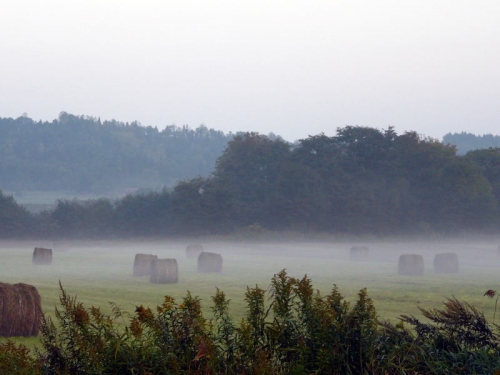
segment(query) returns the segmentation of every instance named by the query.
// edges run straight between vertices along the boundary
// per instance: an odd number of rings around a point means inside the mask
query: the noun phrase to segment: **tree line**
[[[51,122],[34,121],[25,115],[16,119],[0,117],[0,185],[2,189],[21,193],[25,190],[52,191],[70,191],[111,195],[118,191],[128,188],[146,188],[153,189],[164,186],[172,186],[179,180],[199,175],[208,176],[213,170],[216,159],[233,136],[201,125],[196,130],[186,126],[178,127],[172,124],[160,132],[156,127],[144,126],[137,122],[125,123],[113,120],[101,122],[99,118],[84,116],[77,116],[62,112],[57,119]]]
[[[54,210],[32,215],[5,194],[0,195],[0,220],[8,225],[1,225],[0,235],[82,238],[98,238],[132,236],[171,236],[228,234],[243,230],[313,232],[389,235],[395,234],[452,233],[467,231],[496,232],[499,224],[500,176],[500,149],[474,150],[463,156],[457,155],[456,147],[410,132],[398,135],[391,127],[386,130],[355,126],[338,128],[336,136],[314,135],[293,144],[256,133],[246,133],[235,136],[217,160],[214,172],[209,176],[183,180],[171,188],[135,195],[116,200],[103,199],[86,201],[60,200]]]
[[[459,133],[449,133],[443,136],[443,143],[455,145],[457,148],[458,154],[462,155],[470,151],[479,149],[496,148],[500,147],[500,136],[491,134],[477,135],[471,133],[465,132]]]

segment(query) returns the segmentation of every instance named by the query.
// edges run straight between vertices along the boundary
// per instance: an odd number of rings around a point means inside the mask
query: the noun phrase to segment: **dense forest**
[[[448,144],[455,145],[457,148],[457,153],[462,155],[472,150],[492,148],[500,148],[500,136],[496,135],[489,134],[481,135],[475,135],[471,133],[462,132],[460,133],[450,133],[446,134],[443,138],[443,143]]]
[[[29,213],[6,194],[0,195],[1,236],[27,236],[89,238],[108,238],[128,236],[174,236],[234,233],[238,231],[284,231],[390,235],[394,234],[451,233],[467,231],[497,231],[499,222],[500,178],[500,149],[474,150],[463,156],[457,155],[456,148],[409,131],[399,135],[391,128],[381,130],[365,127],[348,126],[339,129],[333,138],[322,134],[311,136],[292,145],[280,139],[274,139],[255,133],[236,135],[217,160],[214,172],[209,176],[183,180],[171,188],[126,197],[115,201],[104,199],[85,201],[59,200],[55,209],[35,215]]]
[[[160,132],[156,127],[144,126],[137,122],[125,123],[114,120],[105,121],[89,116],[77,116],[62,112],[57,119],[50,122],[35,121],[27,116],[16,118],[0,118],[0,189],[20,195],[27,191],[66,191],[74,194],[87,193],[110,197],[120,196],[123,192],[138,190],[160,190],[165,186],[172,187],[179,181],[199,176],[208,177],[214,170],[216,161],[235,134],[206,128],[203,124],[194,130],[187,126],[178,127],[172,124]],[[457,153],[461,155],[471,150],[500,146],[500,136],[487,135],[479,136],[464,132],[444,135],[443,143],[457,146]],[[272,141],[281,137],[270,134]]]
[[[210,129],[202,125],[195,129],[191,129],[187,126],[168,126],[160,132],[156,127],[145,127],[136,122],[130,123],[122,123],[114,120],[101,122],[100,119],[84,116],[76,116],[62,112],[57,120],[50,122],[35,122],[27,116],[16,118],[0,118],[0,188],[18,193],[34,190],[45,191],[67,191],[93,193],[110,196],[114,196],[117,192],[132,188],[160,189],[164,186],[173,186],[177,181],[195,176],[207,176],[213,171],[216,159],[222,152],[233,135]]]

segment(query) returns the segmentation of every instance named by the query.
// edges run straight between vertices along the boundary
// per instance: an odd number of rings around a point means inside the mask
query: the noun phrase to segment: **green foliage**
[[[86,116],[76,116],[62,112],[57,120],[50,122],[35,122],[28,117],[10,118],[0,118],[0,188],[13,191],[36,190],[44,191],[67,190],[78,192],[115,194],[129,188],[144,188],[155,189],[159,186],[172,186],[179,180],[199,175],[208,176],[215,166],[215,161],[233,135],[210,129],[202,125],[196,128],[168,126],[160,132],[156,127],[142,126],[137,122],[124,123],[113,120],[103,122],[99,119]]]
[[[301,140],[292,148],[279,141],[273,141],[252,132],[235,138],[218,161],[214,175],[207,183],[220,186],[230,195],[232,220],[241,228],[258,223],[268,230],[291,229],[309,231],[388,234],[421,231],[447,232],[485,228],[498,218],[497,203],[490,184],[479,169],[457,155],[454,147],[444,145],[430,138],[424,138],[412,131],[398,136],[391,127],[383,132],[373,128],[348,126],[337,130],[337,137],[328,137],[322,134]]]
[[[423,323],[412,316],[402,316],[401,320],[413,326],[417,335],[414,341],[417,346],[428,354],[424,358],[418,358],[418,367],[427,366],[432,368],[432,373],[441,374],[490,374],[499,368],[499,360],[491,355],[498,356],[499,348],[499,334],[491,329],[482,313],[468,303],[459,301],[454,298],[449,298],[444,304],[444,310],[434,309],[428,310],[420,309],[423,314],[431,323]]]
[[[359,293],[356,302],[351,309],[335,286],[329,294],[324,296],[314,289],[307,275],[300,279],[292,278],[283,270],[272,277],[269,298],[269,307],[265,307],[265,291],[258,287],[246,289],[247,314],[238,325],[233,321],[229,312],[230,302],[219,288],[212,298],[213,318],[207,321],[202,315],[200,300],[188,293],[178,305],[172,297],[165,296],[164,302],[154,310],[139,305],[131,318],[114,305],[111,315],[103,314],[98,307],[87,309],[73,297],[68,296],[61,285],[60,307],[56,308],[55,321],[45,317],[42,324],[41,348],[32,352],[22,345],[16,345],[9,341],[0,345],[0,371],[11,374],[89,374],[385,374],[490,374],[500,368],[500,354],[498,328],[491,329],[481,312],[470,305],[452,298],[445,301],[443,309],[422,310],[429,323],[423,323],[412,316],[402,316],[399,324],[378,321],[374,305],[364,288]],[[403,323],[409,324],[414,330],[406,328]]]
[[[256,133],[245,133],[234,137],[217,161],[214,172],[211,176],[178,181],[172,189],[129,195],[116,201],[98,200],[84,202],[59,200],[54,210],[36,215],[34,227],[27,218],[4,219],[12,227],[8,231],[12,237],[21,232],[42,237],[106,237],[131,236],[144,237],[233,234],[243,237],[262,237],[278,231],[318,232],[384,236],[395,234],[444,234],[468,231],[495,231],[500,221],[500,178],[498,149],[475,151],[465,156],[457,156],[455,147],[409,132],[399,135],[391,128],[383,131],[366,127],[349,126],[337,129],[337,136],[329,137],[322,134],[301,140],[292,146],[279,138],[272,139]],[[0,198],[0,217],[20,212],[8,198],[3,198],[11,208],[4,209]],[[209,129],[204,128],[191,134],[195,138],[211,137]],[[123,128],[139,136],[144,129],[136,124]],[[63,116],[67,124],[81,130],[77,118]],[[94,120],[87,119],[89,127],[100,129]],[[175,129],[167,128],[166,132],[175,133]],[[191,130],[183,128],[190,135]]]
[[[443,143],[453,145],[457,147],[458,153],[462,155],[468,153],[469,151],[481,149],[496,148],[500,147],[500,136],[496,135],[489,134],[479,135],[475,135],[471,133],[463,132],[459,133],[450,133],[446,134],[443,138]]]
[[[21,344],[17,345],[10,341],[6,341],[8,342],[0,344],[0,373],[5,374],[27,375],[38,374],[40,370],[39,362],[36,358],[32,356],[30,350],[25,346]]]
[[[109,233],[122,237],[147,236],[163,235],[170,232],[171,216],[171,197],[168,190],[164,189],[160,192],[152,192],[136,195],[129,195],[114,204],[114,210],[110,215],[114,220],[108,221],[109,228]]]
[[[33,231],[33,219],[30,213],[24,208],[17,204],[12,196],[5,195],[0,189],[0,238],[23,237]]]
[[[479,150],[469,151],[464,158],[468,161],[487,179],[490,184],[497,203],[500,202],[500,148],[490,148]]]
[[[214,176],[214,183],[218,186],[223,186],[228,193],[232,208],[232,220],[236,222],[238,226],[244,227],[257,222],[266,227],[273,226],[274,215],[270,208],[275,198],[275,181],[278,175],[281,164],[290,156],[290,145],[280,139],[271,140],[265,136],[254,133],[246,133],[237,136],[232,140],[217,161]]]

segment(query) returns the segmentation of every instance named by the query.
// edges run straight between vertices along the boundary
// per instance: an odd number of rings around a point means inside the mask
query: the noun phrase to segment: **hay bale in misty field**
[[[140,253],[135,255],[133,270],[133,276],[149,276],[151,272],[151,268],[153,260],[157,260],[159,258],[155,255],[149,254],[140,254]]]
[[[434,269],[435,273],[459,273],[459,262],[458,257],[456,253],[451,252],[449,253],[444,253],[436,254],[434,258]]]
[[[22,283],[12,284],[0,283],[0,336],[6,337],[19,336],[36,336],[39,331],[42,315],[41,302],[41,298],[37,290],[34,286]]]
[[[222,257],[220,254],[209,252],[202,252],[198,257],[198,272],[207,273],[218,273],[222,271]]]
[[[398,271],[398,275],[416,276],[420,276],[424,275],[424,261],[422,255],[414,254],[403,254],[399,256]]]
[[[159,284],[178,283],[178,267],[176,259],[156,259],[151,262],[150,281],[152,283]]]
[[[198,257],[204,250],[203,246],[200,244],[191,244],[186,247],[186,254],[187,258],[197,259]]]
[[[34,249],[33,256],[33,264],[36,265],[48,265],[52,263],[52,249],[37,247]]]
[[[369,248],[365,246],[352,246],[349,252],[350,260],[355,261],[362,261],[369,260]]]

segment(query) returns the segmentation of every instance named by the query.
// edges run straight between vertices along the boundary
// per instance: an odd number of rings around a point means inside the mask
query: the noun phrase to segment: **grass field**
[[[31,261],[34,246],[53,247],[51,242],[0,242],[0,281],[8,283],[24,282],[36,286],[42,298],[44,312],[52,316],[59,299],[59,280],[69,295],[76,296],[86,307],[99,306],[104,312],[111,312],[110,301],[132,314],[138,304],[153,307],[162,303],[164,295],[171,295],[180,303],[188,290],[201,298],[205,313],[210,316],[211,297],[217,288],[223,290],[231,301],[231,312],[237,320],[244,315],[244,295],[247,286],[267,289],[273,275],[285,268],[290,276],[301,277],[306,274],[312,279],[314,287],[322,293],[328,293],[335,283],[348,301],[355,302],[357,291],[367,286],[369,296],[373,299],[380,318],[395,320],[402,314],[420,315],[417,306],[425,308],[439,308],[446,297],[454,296],[468,302],[484,311],[487,318],[493,317],[494,300],[482,296],[487,289],[500,289],[500,255],[497,251],[499,238],[410,241],[329,241],[281,243],[203,242],[205,250],[222,254],[224,262],[222,274],[198,274],[196,260],[185,257],[186,241],[74,242],[64,252],[54,247],[53,263],[49,266],[34,266]],[[151,284],[148,277],[132,277],[132,270],[135,253],[152,253],[161,258],[177,258],[179,266],[179,284]],[[424,276],[397,276],[397,266],[399,255],[405,253],[423,254],[426,270]],[[433,270],[433,258],[436,253],[455,251],[460,258],[460,274],[435,274]],[[366,245],[370,247],[370,261],[356,262],[349,261],[349,248],[354,245]],[[18,340],[32,345],[34,339]]]

